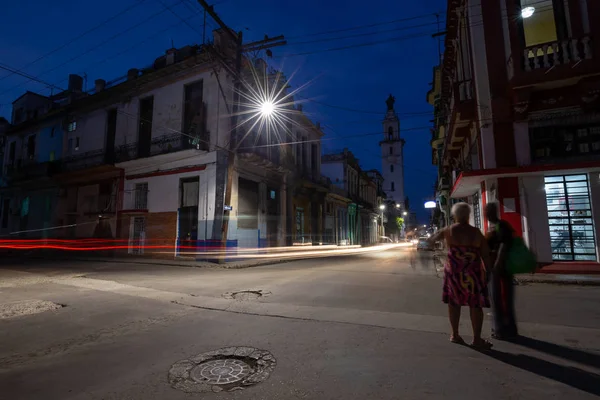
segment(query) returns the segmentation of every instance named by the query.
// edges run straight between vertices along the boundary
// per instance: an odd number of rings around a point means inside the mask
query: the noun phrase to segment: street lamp
[[[260,107],[260,113],[261,113],[263,117],[268,117],[272,115],[275,110],[275,104],[271,101],[266,100]]]
[[[379,207],[379,208],[381,212],[381,236],[385,236],[384,220],[383,211],[385,210],[386,206],[383,204],[382,203]]]
[[[400,208],[400,204],[396,203],[398,204],[395,205],[398,210]]]
[[[403,216],[405,216],[409,213],[406,211],[405,211],[403,212]]]

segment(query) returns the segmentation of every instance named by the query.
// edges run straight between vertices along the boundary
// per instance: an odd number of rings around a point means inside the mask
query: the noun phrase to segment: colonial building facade
[[[377,182],[364,171],[360,167],[358,159],[347,149],[340,153],[326,154],[322,156],[322,167],[323,175],[329,179],[333,187],[337,188],[337,192],[347,198],[348,202],[346,206],[337,202],[330,202],[331,207],[337,207],[330,212],[337,217],[335,224],[336,229],[335,237],[338,244],[345,244],[354,245],[361,244],[365,245],[377,243],[378,237],[379,214],[376,208],[377,204]]]
[[[484,230],[488,227],[482,209],[487,202],[499,202],[501,217],[511,223],[517,234],[524,238],[542,263],[564,262],[597,263],[599,255],[600,209],[600,39],[600,9],[593,0],[536,1],[511,1],[456,0],[449,2],[445,48],[443,64],[434,74],[434,87],[428,96],[437,109],[432,143],[434,159],[440,170],[438,191],[447,214],[451,199],[469,201],[473,207],[473,224]]]

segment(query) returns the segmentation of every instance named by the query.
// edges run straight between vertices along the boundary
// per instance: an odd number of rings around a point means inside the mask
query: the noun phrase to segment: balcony
[[[527,72],[542,69],[547,69],[561,65],[576,63],[588,59],[592,59],[592,49],[590,44],[591,40],[589,36],[577,39],[573,38],[560,41],[552,42],[528,47],[524,49],[523,56],[523,69]]]
[[[83,200],[81,204],[81,212],[85,215],[96,215],[111,214],[115,213],[116,207],[116,196],[112,194],[101,194],[97,196],[91,196]]]
[[[105,164],[105,153],[103,149],[99,149],[101,150],[96,150],[68,156],[62,159],[61,164],[63,172],[79,171],[80,170],[99,166]]]
[[[126,213],[147,212],[148,208],[148,188],[147,184],[141,184],[133,190],[128,192],[124,192],[123,205],[123,209]]]
[[[271,137],[266,137],[265,132],[257,138],[255,133],[253,132],[245,136],[245,133],[239,132],[240,136],[243,138],[238,147],[238,158],[261,168],[264,168],[273,172],[282,173],[286,171],[285,167],[289,160],[282,159],[280,152],[281,148],[280,144],[275,140],[275,135],[271,133]]]
[[[5,166],[5,175],[8,183],[12,183],[49,177],[58,170],[55,162],[46,162],[40,163],[32,161],[28,161],[22,164],[22,160],[18,160],[10,166],[10,164]]]
[[[117,163],[129,161],[141,158],[151,157],[189,149],[196,148],[196,143],[188,135],[184,135],[180,133],[172,133],[156,137],[151,140],[149,147],[143,148],[142,147],[139,142],[135,142],[115,147],[115,162]]]

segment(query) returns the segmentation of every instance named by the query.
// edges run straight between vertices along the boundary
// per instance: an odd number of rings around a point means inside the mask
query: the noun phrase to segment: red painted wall
[[[517,236],[522,237],[522,226],[520,202],[518,177],[512,177],[510,178],[498,178],[498,201],[500,209],[500,218],[510,223],[514,230]],[[506,213],[504,209],[504,203],[505,199],[514,199],[515,208],[515,212],[510,212]]]
[[[484,234],[488,232],[488,222],[485,211],[485,208],[487,204],[487,199],[486,186],[485,181],[481,183],[481,200],[482,206],[481,213],[482,217],[483,229]]]

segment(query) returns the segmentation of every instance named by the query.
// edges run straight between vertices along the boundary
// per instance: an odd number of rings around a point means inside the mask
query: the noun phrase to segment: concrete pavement
[[[183,268],[107,262],[57,264],[30,262],[0,268],[0,303],[34,300],[51,301],[66,307],[33,315],[0,320],[0,391],[13,399],[177,399],[213,397],[223,399],[306,399],[491,398],[540,398],[545,397],[590,398],[599,395],[600,352],[600,291],[592,287],[543,285],[533,283],[518,287],[518,305],[521,333],[533,339],[519,344],[497,342],[493,353],[485,354],[448,343],[448,326],[445,307],[441,302],[441,278],[429,254],[416,254],[413,250],[401,249],[362,256],[299,261],[241,270]],[[229,393],[190,395],[171,388],[167,376],[170,366],[181,359],[228,346],[250,346],[270,351],[277,360],[277,366],[267,381],[243,390]],[[466,339],[470,330],[465,316],[462,327]],[[238,297],[233,294],[239,291],[248,291]]]

